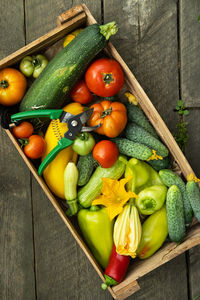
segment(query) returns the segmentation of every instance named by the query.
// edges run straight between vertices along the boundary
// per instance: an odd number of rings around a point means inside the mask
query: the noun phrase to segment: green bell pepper
[[[107,267],[112,249],[113,243],[113,230],[114,220],[111,221],[108,216],[106,208],[102,208],[98,206],[92,206],[88,209],[81,209],[78,213],[77,218],[78,216],[78,223],[84,237],[91,251],[98,262],[104,269]]]
[[[139,193],[142,190],[147,187],[149,187],[153,185],[163,185],[163,183],[160,178],[159,174],[149,165],[143,161],[141,161],[135,158],[131,158],[126,164],[125,177],[131,176],[133,177],[127,184],[127,189],[133,192]]]
[[[168,233],[168,226],[167,219],[166,206],[164,205],[161,209],[150,216],[146,219],[142,226],[142,237],[139,246],[137,250],[137,254],[139,258],[144,259],[149,257],[155,253],[162,245],[165,240],[166,240]]]
[[[160,209],[163,205],[165,201],[167,192],[167,187],[163,185],[154,185],[144,189],[139,193],[137,199],[136,197],[135,203],[140,213],[145,215],[149,215]]]
[[[46,66],[48,64],[48,60],[47,59],[44,55],[38,54],[39,55],[32,56],[28,56],[24,57],[20,63],[20,67],[19,65],[20,70],[26,77],[30,77],[31,75],[35,78],[37,78]]]

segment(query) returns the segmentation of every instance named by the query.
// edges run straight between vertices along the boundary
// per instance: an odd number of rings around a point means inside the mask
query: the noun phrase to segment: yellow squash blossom
[[[132,180],[132,176],[129,176],[129,177],[121,179],[122,180],[115,180],[108,178],[102,178],[103,184],[102,191],[102,195],[101,195],[96,199],[92,202],[92,205],[102,205],[106,206],[107,211],[108,215],[111,220],[116,216],[122,212],[123,208],[123,207],[130,198],[136,198],[137,196],[136,194],[130,191],[127,192],[125,189],[125,185],[131,178]]]
[[[142,228],[138,212],[136,207],[132,204],[126,204],[121,213],[117,218],[114,227],[114,241],[116,248],[116,252],[121,255],[130,256],[135,259],[137,249],[141,240]]]
[[[187,181],[194,181],[198,183],[199,181],[200,183],[200,179],[196,177],[193,173],[190,173],[187,177]]]

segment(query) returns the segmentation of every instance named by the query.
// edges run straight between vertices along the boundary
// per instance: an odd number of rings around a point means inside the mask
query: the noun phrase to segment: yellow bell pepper
[[[64,189],[64,171],[69,161],[72,161],[76,163],[77,158],[77,154],[73,151],[71,146],[58,153],[54,159],[46,168],[43,173],[45,181],[52,192],[57,196],[65,200]],[[68,128],[66,123],[60,123],[59,120],[52,120],[46,132],[45,136],[46,146],[46,150],[42,158],[42,161],[46,157],[49,152],[57,145],[59,138],[63,137]],[[62,109],[67,112],[71,113],[75,115],[83,112],[84,108],[78,103],[70,103]]]
[[[78,29],[77,29],[71,33],[67,35],[63,43],[63,48],[67,46],[79,33],[84,29],[80,28]]]

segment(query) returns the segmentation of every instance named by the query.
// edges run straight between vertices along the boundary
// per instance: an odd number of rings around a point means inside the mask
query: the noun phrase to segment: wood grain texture
[[[194,107],[200,107],[200,87],[199,83],[200,73],[200,58],[199,54],[200,44],[200,24],[198,21],[198,16],[200,13],[200,0],[180,0],[180,43],[181,65],[181,98],[187,106]]]
[[[119,25],[119,30],[116,36],[112,37],[111,40],[139,82],[166,123],[170,130],[174,128],[177,120],[176,115],[172,112],[179,97],[178,78],[178,54],[177,17],[177,6],[176,1],[172,0],[167,1],[163,0],[158,1],[154,0],[137,0],[119,1],[117,6],[113,0],[104,2],[105,22],[111,21],[114,18]]]
[[[34,233],[35,258],[36,264],[36,276],[37,300],[49,299],[47,300],[76,299],[91,300],[96,298],[99,299],[113,299],[108,292],[104,292],[101,288],[101,280],[83,252],[72,236],[59,216],[35,180],[33,178],[32,191],[33,199]],[[38,1],[38,5],[35,6],[35,1],[26,1],[26,12],[28,20],[26,28],[26,36],[27,42],[29,42],[45,33],[49,30],[53,29],[56,25],[57,16],[78,3],[78,1],[55,1],[46,1],[44,2]],[[101,3],[97,1],[87,1],[87,5],[92,6],[93,12],[100,20],[100,11]],[[46,12],[48,9],[48,15]]]
[[[177,6],[176,1],[158,1],[130,0],[128,1],[120,1],[117,6],[114,1],[104,1],[105,22],[111,21],[114,15],[116,21],[120,26],[117,36],[112,38],[111,40],[140,83],[166,123],[170,130],[174,130],[177,120],[177,118],[173,110],[179,97],[178,68],[178,45],[177,22]],[[187,284],[185,256],[183,255],[153,272],[153,276],[156,287],[152,288],[151,273],[138,281],[142,290],[130,297],[130,299],[169,299],[173,295],[173,299],[178,299],[181,294],[183,299],[187,299]],[[166,278],[171,278],[167,282]]]
[[[22,300],[20,299],[35,300],[35,295],[34,257],[32,230],[32,208],[30,186],[30,172],[23,162],[4,131],[0,128],[0,166],[1,170],[0,179],[0,271],[0,299],[10,300],[11,299]],[[10,53],[24,46],[25,39],[24,36],[24,15],[23,0],[13,2],[1,0],[0,37],[0,57],[2,58],[6,56]]]

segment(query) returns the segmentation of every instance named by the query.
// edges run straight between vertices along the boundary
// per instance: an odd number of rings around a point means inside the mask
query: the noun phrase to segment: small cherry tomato
[[[118,149],[115,143],[109,140],[102,140],[96,144],[93,150],[93,158],[98,161],[100,165],[104,168],[108,168],[113,166],[117,160],[119,153]]]
[[[26,155],[28,157],[32,159],[37,159],[41,157],[44,153],[46,145],[44,138],[38,135],[33,135],[29,137],[27,142],[24,148],[24,152]]]
[[[33,125],[30,123],[25,121],[21,123],[17,126],[13,127],[12,132],[15,137],[19,139],[28,138],[31,136],[34,130]]]
[[[5,68],[0,71],[0,104],[7,106],[11,106],[16,104],[20,102],[22,99],[25,93],[27,85],[27,82],[25,76],[19,71],[15,69],[11,68]]]
[[[85,74],[85,81],[90,91],[91,91],[95,94],[102,97],[109,97],[113,96],[118,93],[121,89],[124,83],[124,75],[122,69],[120,65],[116,60],[104,58],[100,58],[92,63],[88,68]]]
[[[83,104],[87,104],[91,102],[93,98],[93,97],[88,88],[84,80],[79,80],[72,90],[70,94],[71,99],[76,102]]]

